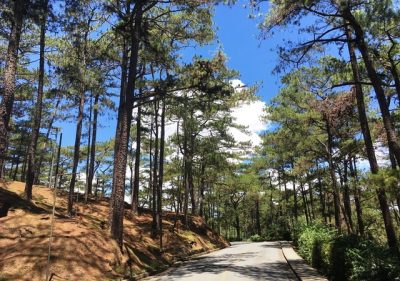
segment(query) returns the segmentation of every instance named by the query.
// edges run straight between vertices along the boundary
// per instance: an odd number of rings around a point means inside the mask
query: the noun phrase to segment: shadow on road
[[[194,275],[203,273],[214,274],[219,274],[225,271],[231,272],[249,278],[256,280],[288,280],[288,265],[283,262],[271,262],[259,264],[255,266],[245,264],[243,265],[239,265],[235,264],[250,258],[257,253],[246,253],[241,255],[230,254],[214,257],[207,256],[198,258],[194,261],[170,273],[169,276],[172,280],[190,275]]]

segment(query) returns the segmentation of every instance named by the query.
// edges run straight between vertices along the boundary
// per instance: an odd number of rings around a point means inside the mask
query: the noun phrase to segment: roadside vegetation
[[[13,220],[18,213],[28,225],[29,212],[44,208],[43,230],[35,235],[24,235],[27,246],[42,245],[50,237],[50,222],[69,220],[74,223],[86,217],[91,228],[93,209],[101,206],[100,220],[104,242],[121,251],[140,235],[129,231],[135,221],[146,218],[155,260],[167,254],[171,241],[170,225],[191,236],[193,219],[204,222],[204,228],[231,241],[293,240],[303,257],[333,280],[399,280],[400,197],[400,145],[399,141],[400,107],[400,9],[398,1],[351,0],[296,0],[248,1],[251,17],[258,20],[262,40],[271,40],[277,32],[288,34],[276,47],[279,58],[274,74],[281,78],[280,89],[266,104],[262,118],[266,129],[259,132],[260,141],[241,141],[235,138],[235,132],[251,136],[249,129],[238,123],[234,110],[261,101],[257,93],[268,90],[239,82],[240,72],[229,67],[228,57],[219,45],[207,59],[195,53],[196,48],[217,42],[213,22],[215,4],[233,4],[237,1],[170,1],[78,0],[64,1],[42,0],[9,0],[0,2],[1,21],[0,26],[0,191],[1,243],[15,238],[27,228]],[[56,216],[49,218],[52,203],[39,195],[48,188],[58,191],[55,206]],[[13,266],[0,258],[0,279]],[[123,265],[131,268],[139,263],[134,257],[127,257]],[[56,263],[64,253],[48,254],[50,264]],[[7,189],[16,181],[22,182],[17,191]]]

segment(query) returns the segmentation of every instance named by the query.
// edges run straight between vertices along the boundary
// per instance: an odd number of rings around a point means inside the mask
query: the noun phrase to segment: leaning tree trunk
[[[18,53],[25,9],[26,0],[15,0],[14,3],[12,23],[7,52],[6,65],[4,73],[4,92],[0,106],[0,178],[2,178],[5,161],[8,142],[9,122],[11,118],[16,88],[16,75],[18,60]]]
[[[24,193],[24,197],[29,200],[33,199],[32,198],[32,188],[34,183],[35,177],[35,163],[37,146],[42,117],[43,97],[44,79],[45,65],[44,67],[45,59],[44,53],[45,49],[45,40],[46,22],[47,18],[46,14],[47,10],[47,1],[45,7],[46,12],[44,12],[41,18],[40,35],[39,75],[38,84],[38,93],[35,108],[34,118],[34,122],[32,130],[31,139],[29,146],[28,153],[28,164],[26,177],[26,181]]]
[[[398,163],[400,163],[400,147],[397,139],[397,135],[390,112],[388,104],[386,99],[385,92],[382,85],[382,81],[377,72],[374,66],[370,55],[368,46],[365,40],[365,34],[362,28],[353,15],[349,9],[345,9],[343,13],[345,17],[351,26],[354,30],[355,36],[355,44],[358,48],[362,56],[367,72],[368,76],[370,79],[375,92],[378,103],[380,109],[388,143],[388,145],[392,150],[395,156]]]
[[[346,34],[348,41],[348,46],[350,57],[353,75],[356,84],[355,89],[361,129],[362,131],[368,159],[370,166],[371,173],[377,174],[379,170],[378,162],[377,162],[370,132],[365,108],[364,97],[362,89],[357,60],[355,52],[355,45],[352,41],[352,37],[349,28],[346,29]],[[386,196],[386,192],[384,187],[377,188],[377,195],[384,222],[388,244],[391,250],[399,255],[397,239],[392,220]],[[366,48],[361,27],[358,24],[357,32],[358,42],[364,42],[360,50],[363,49],[362,55],[365,63],[369,61],[368,72],[374,77],[374,70],[371,62],[369,59],[368,51]],[[383,94],[383,88],[379,86],[379,80],[375,78],[373,83],[377,96]],[[381,97],[379,103],[383,110],[385,111],[384,105]],[[390,148],[392,143],[393,144],[388,138]],[[385,97],[383,97],[384,103],[386,103]],[[385,128],[388,125],[386,121]],[[353,26],[357,26],[356,24],[352,24]],[[395,160],[398,160],[397,155]],[[352,21],[355,21],[354,17]]]
[[[122,247],[123,241],[123,228],[124,208],[125,186],[126,169],[130,131],[132,117],[134,88],[136,83],[138,59],[140,36],[141,38],[141,29],[143,14],[143,1],[138,1],[135,5],[136,13],[134,19],[134,26],[133,33],[131,37],[131,43],[129,65],[128,80],[126,84],[126,89],[121,91],[120,103],[119,105],[117,125],[116,135],[116,139],[114,155],[113,184],[112,196],[110,202],[110,216],[109,220],[110,224],[110,231],[112,236],[118,243],[120,247]],[[121,83],[123,88],[125,83]]]

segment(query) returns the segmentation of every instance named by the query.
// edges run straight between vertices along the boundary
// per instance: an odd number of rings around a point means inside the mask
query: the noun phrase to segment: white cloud
[[[244,133],[235,128],[230,128],[229,132],[233,135],[236,141],[240,142],[244,142],[251,141],[252,144],[256,146],[261,144],[261,139],[259,133],[267,128],[268,122],[262,119],[266,105],[264,101],[255,101],[248,103],[244,103],[233,109],[232,110],[232,116],[236,119],[236,123],[243,126],[247,128],[248,133]]]

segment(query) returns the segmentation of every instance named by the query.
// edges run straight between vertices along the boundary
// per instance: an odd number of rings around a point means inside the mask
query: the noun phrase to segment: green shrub
[[[359,242],[355,247],[347,249],[346,254],[347,263],[350,265],[350,273],[349,280],[369,280],[373,281],[400,280],[400,262],[388,249],[380,245],[375,241],[364,240]]]
[[[400,262],[397,257],[390,252],[389,249],[381,245],[376,240],[368,240],[355,235],[339,235],[336,230],[322,225],[302,225],[295,229],[294,236],[297,243],[300,255],[314,267],[328,276],[330,280],[337,281],[347,280],[362,281],[388,281],[392,280],[396,281],[400,281]]]
[[[264,238],[257,234],[254,235],[249,238],[250,241],[255,242],[260,242],[265,241],[265,238]]]
[[[299,250],[300,255],[307,260],[310,264],[324,273],[329,273],[330,261],[330,254],[332,242],[333,242],[337,235],[336,231],[332,229],[322,225],[311,225],[300,228],[300,232],[297,243]]]

